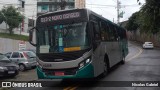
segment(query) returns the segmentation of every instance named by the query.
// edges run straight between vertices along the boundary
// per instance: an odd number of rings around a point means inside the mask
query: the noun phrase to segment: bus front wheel
[[[104,70],[101,76],[102,78],[106,76],[109,70],[109,65],[108,67],[109,63],[108,65],[107,60],[105,57],[103,68],[104,68]]]

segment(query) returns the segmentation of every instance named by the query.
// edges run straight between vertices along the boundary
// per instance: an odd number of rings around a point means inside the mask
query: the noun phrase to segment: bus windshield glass
[[[50,53],[48,52],[54,53],[58,53],[67,52],[83,50],[88,48],[89,46],[89,41],[88,36],[86,31],[87,29],[86,30],[87,26],[87,24],[86,22],[83,22],[79,23],[74,23],[62,25],[49,26],[42,28],[37,29],[40,31],[38,36],[39,40],[39,52],[42,53]]]

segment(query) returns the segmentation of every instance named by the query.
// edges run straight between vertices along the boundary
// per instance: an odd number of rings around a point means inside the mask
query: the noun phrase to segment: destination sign
[[[47,16],[45,17],[40,18],[40,22],[43,23],[55,21],[69,19],[71,19],[80,17],[80,13],[78,12],[75,12],[71,13],[67,13],[60,15]]]

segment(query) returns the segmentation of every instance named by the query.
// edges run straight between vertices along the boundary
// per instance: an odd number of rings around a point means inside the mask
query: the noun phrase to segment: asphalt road
[[[160,49],[157,48],[153,49],[142,49],[140,45],[133,43],[131,44],[129,44],[129,49],[130,53],[129,54],[126,58],[126,64],[124,65],[120,65],[118,66],[109,73],[108,76],[100,80],[103,81],[137,81],[160,81]],[[159,87],[107,87],[103,86],[101,87],[97,85],[98,86],[90,87],[85,87],[87,88],[81,87],[77,87],[77,90],[160,90],[160,84]]]
[[[97,81],[92,82],[94,81],[81,80],[81,84],[78,80],[68,81],[54,80],[54,82],[52,83],[46,83],[47,85],[52,87],[36,88],[13,88],[13,90],[29,90],[27,89],[34,90],[160,90],[160,84],[159,87],[120,87],[108,87],[104,85],[107,84],[106,80],[107,81],[115,81],[117,82],[117,84],[121,84],[126,81],[160,81],[160,49],[154,48],[156,49],[142,49],[139,45],[134,43],[130,43],[129,46],[129,52],[130,52],[126,58],[126,63],[123,65],[118,65],[111,69],[111,70],[105,78],[96,79]],[[88,86],[85,84],[94,84],[87,87],[82,87],[84,86]],[[116,81],[122,81],[123,82],[118,82]],[[44,80],[40,80],[38,81],[42,81]],[[53,81],[52,79],[51,81]],[[101,85],[102,83],[103,85]]]

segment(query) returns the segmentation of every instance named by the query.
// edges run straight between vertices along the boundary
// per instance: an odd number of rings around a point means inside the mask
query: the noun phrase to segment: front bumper
[[[155,47],[153,46],[145,46],[142,48],[151,48],[151,49]]]
[[[19,71],[17,70],[12,71],[4,70],[6,71],[1,72],[3,71],[0,72],[0,77],[9,76],[15,76],[19,74]]]
[[[38,67],[37,68],[37,74],[39,79],[63,79],[67,78],[65,79],[70,78],[93,78],[94,76],[94,69],[92,64],[91,63],[87,65],[82,68],[77,70],[75,75],[67,75],[61,76],[47,75],[43,72],[42,73],[42,69]]]
[[[22,63],[25,65],[26,69],[31,69],[32,67],[36,67],[37,66],[37,62],[30,62],[28,63]]]

